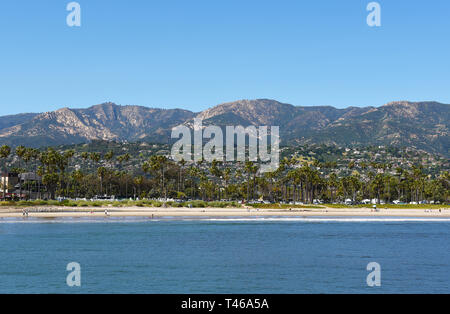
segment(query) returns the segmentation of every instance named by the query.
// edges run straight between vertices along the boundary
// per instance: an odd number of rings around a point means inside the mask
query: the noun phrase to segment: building
[[[6,186],[5,193],[5,198],[36,199],[41,198],[44,194],[44,187],[42,183],[42,178],[36,174],[30,172],[28,173],[3,173],[1,177],[0,193],[0,197],[3,197],[3,186]]]
[[[1,173],[0,190],[1,196],[2,198],[4,193],[6,197],[11,197],[11,195],[15,189],[15,187],[19,182],[19,175],[16,173]]]
[[[22,173],[18,175],[18,182],[15,186],[14,194],[18,196],[21,195],[21,198],[34,199],[41,198],[42,190],[43,189],[42,178],[38,175],[29,171],[28,173]]]

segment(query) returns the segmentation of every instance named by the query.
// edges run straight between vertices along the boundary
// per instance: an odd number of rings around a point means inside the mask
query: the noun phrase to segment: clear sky
[[[450,104],[450,0],[381,0],[382,27],[372,28],[366,24],[368,0],[271,0],[159,0],[78,0],[81,7],[81,27],[68,28],[66,21],[68,0],[0,0],[0,115],[24,112],[42,112],[64,107],[86,107],[107,101],[119,104],[171,108],[177,107],[198,111],[219,103],[241,99],[269,98],[297,105],[331,105],[336,107],[378,105],[395,100],[434,100]]]

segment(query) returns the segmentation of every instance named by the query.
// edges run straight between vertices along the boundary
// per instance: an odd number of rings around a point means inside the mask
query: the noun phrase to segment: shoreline
[[[164,208],[150,207],[146,208],[138,207],[124,207],[118,208],[110,207],[82,208],[76,207],[72,208],[68,207],[34,207],[30,208],[25,208],[28,212],[28,217],[41,218],[79,218],[91,217],[95,218],[104,217],[145,217],[152,218],[175,217],[204,217],[208,218],[227,217],[245,217],[249,218],[280,217],[386,217],[434,218],[450,218],[450,208],[442,208],[440,213],[438,209],[391,209],[379,208],[379,211],[375,212],[370,208],[340,208],[298,209],[287,210],[275,209],[231,208]],[[22,208],[2,208],[0,211],[0,218],[18,218],[23,217]],[[108,215],[104,214],[106,209]]]

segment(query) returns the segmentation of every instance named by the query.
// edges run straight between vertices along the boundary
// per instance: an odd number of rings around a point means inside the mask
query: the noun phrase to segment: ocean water
[[[255,293],[450,293],[450,220],[443,219],[361,218],[280,218],[258,219],[239,218],[231,219],[171,219],[153,220],[141,218],[68,219],[39,220],[30,218],[26,220],[18,219],[0,219],[0,293]],[[76,262],[81,265],[81,287],[67,287],[67,263]],[[372,261],[381,265],[381,287],[369,287],[365,280],[370,272],[366,268]]]

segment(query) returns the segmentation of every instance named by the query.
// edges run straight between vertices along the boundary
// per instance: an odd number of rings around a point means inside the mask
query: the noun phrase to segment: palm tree
[[[168,164],[168,160],[167,157],[159,155],[158,156],[154,155],[156,156],[151,156],[150,160],[146,161],[143,165],[142,168],[145,173],[155,172],[153,173],[158,174],[160,174],[159,175],[161,179],[161,187],[160,192],[161,190],[161,196],[164,195],[164,198],[167,199],[167,191],[165,187],[165,178],[166,168]]]
[[[330,197],[332,204],[333,202],[334,204],[336,191],[339,185],[339,179],[335,173],[331,173],[328,179],[327,183],[330,190]]]
[[[111,150],[104,155],[105,160],[107,161],[108,167],[110,171],[108,172],[111,172],[113,167],[112,162],[112,161],[114,157],[114,152]],[[111,181],[109,175],[107,178],[109,182],[109,194],[112,194],[111,189],[112,191]],[[108,194],[108,184],[104,184],[106,185],[106,194]]]
[[[97,170],[97,174],[100,180],[100,191],[99,195],[102,195],[103,193],[103,181],[105,176],[107,172],[106,168],[104,167],[99,167]]]
[[[111,150],[107,152],[104,157],[105,157],[105,161],[106,159],[109,163],[113,158],[114,156],[114,152]]]
[[[28,164],[34,157],[34,149],[30,148],[25,148],[22,158],[25,163],[26,172],[28,173],[29,171]],[[25,182],[26,187],[28,187],[28,191],[30,198],[31,196],[31,187],[30,182]]]
[[[72,149],[68,150],[66,150],[61,157],[62,163],[63,161],[64,166],[62,170],[62,177],[65,178],[65,173],[64,171],[65,169],[70,167],[70,162],[74,155],[75,155],[75,151]],[[65,195],[67,195],[68,191],[70,188],[70,183],[67,183],[65,189]]]
[[[222,178],[222,172],[219,168],[220,162],[216,161],[218,160],[213,160],[211,164],[210,171],[211,175],[215,177],[218,181]],[[218,192],[218,197],[220,200],[220,182],[219,182]],[[214,182],[213,187],[214,189],[216,184]]]
[[[50,196],[53,200],[55,197],[55,193],[56,187],[58,183],[59,178],[58,171],[61,161],[61,155],[52,148],[51,148],[39,155],[42,166],[39,173],[42,177],[43,184],[46,186],[47,190],[50,194]]]
[[[88,158],[89,160],[89,153],[87,152],[82,152],[80,155],[83,160],[86,161]]]
[[[226,168],[223,172],[223,176],[225,185],[224,193],[225,191],[225,198],[228,199],[228,191],[229,187],[228,187],[230,179],[231,179],[231,170],[230,168]]]
[[[380,199],[384,188],[383,175],[381,174],[377,174],[373,179],[371,183],[371,188],[375,195],[377,200],[377,203],[380,203]]]
[[[99,170],[98,166],[100,162],[101,158],[101,157],[100,153],[96,152],[93,152],[89,154],[89,159],[94,163],[97,168],[97,176],[101,175],[102,177],[104,173],[103,170]],[[100,194],[98,195],[101,195],[102,191],[102,179],[101,177],[100,188]]]
[[[195,167],[196,166],[191,166],[188,170],[188,176],[190,177],[191,187],[191,197],[195,199],[197,196],[198,188],[197,181],[198,181],[200,176],[200,172],[199,168]]]
[[[19,162],[19,168],[21,168],[21,162],[24,155],[25,155],[26,149],[24,146],[18,146],[16,149],[16,155],[18,156]],[[22,185],[20,181],[19,182],[19,198],[21,198],[22,194]],[[19,175],[19,181],[20,179],[20,173]]]
[[[117,157],[117,159],[121,167],[122,167],[123,163],[129,161],[131,157],[129,153],[127,153],[123,155]],[[122,178],[125,178],[125,195],[127,199],[128,197],[128,179],[125,172],[124,171],[121,175]],[[119,189],[121,189],[120,186],[120,182],[119,185]],[[122,182],[122,180],[119,181]]]
[[[135,184],[138,188],[138,197],[141,197],[142,185],[144,181],[144,178],[141,176],[139,176],[135,178],[134,182]],[[136,199],[136,196],[135,197]]]
[[[101,157],[100,153],[96,152],[92,152],[89,156],[90,160],[97,164],[100,162],[101,158]]]
[[[74,191],[75,197],[79,197],[79,188],[84,177],[84,175],[82,171],[81,170],[77,170],[72,173],[71,177],[74,182]]]
[[[258,166],[253,163],[255,162],[250,161],[246,161],[245,164],[244,168],[245,172],[247,175],[247,202],[249,202],[250,198],[250,183],[252,182],[253,184],[252,197],[254,197],[254,192],[256,180],[256,174],[258,170]],[[253,174],[253,179],[252,177]]]
[[[180,192],[180,186],[183,191],[185,186],[184,182],[184,178],[183,174],[184,170],[184,166],[186,165],[186,161],[183,159],[178,162],[179,168],[179,179],[178,188],[178,192]]]
[[[359,178],[359,174],[355,174],[355,175],[350,176],[349,181],[350,179],[350,188],[352,192],[352,201],[355,202],[356,200],[357,191],[359,191],[361,186],[361,183]]]
[[[128,162],[129,161],[131,157],[129,153],[127,153],[123,155],[117,157],[118,162],[122,165],[124,162]]]
[[[37,183],[38,187],[37,188],[38,196],[40,196],[40,192],[41,180],[39,180],[37,176],[38,162],[39,161],[41,152],[37,149],[31,149],[30,155],[34,162],[33,172],[37,181],[35,184]]]
[[[21,168],[21,160],[23,157],[25,153],[26,149],[24,146],[18,146],[15,151],[17,156],[19,159],[19,168]]]

